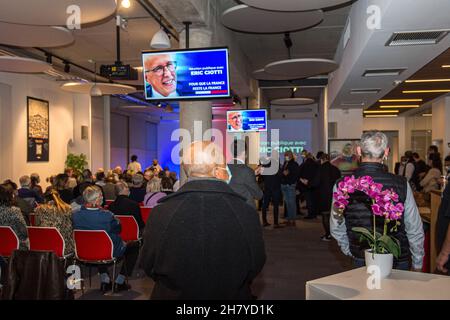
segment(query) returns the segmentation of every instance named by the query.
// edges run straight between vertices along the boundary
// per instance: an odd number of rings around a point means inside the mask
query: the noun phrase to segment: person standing
[[[384,171],[383,161],[389,156],[388,137],[380,131],[370,131],[363,134],[357,150],[358,155],[362,156],[362,162],[358,170],[354,172],[355,177],[370,176],[375,182],[383,185],[383,190],[392,189],[397,193],[400,203],[404,203],[404,212],[396,231],[392,231],[391,235],[399,241],[400,251],[399,257],[394,260],[394,269],[410,270],[410,259],[412,263],[412,271],[422,271],[424,252],[424,234],[422,222],[411,188],[405,177],[393,175]],[[364,260],[365,250],[370,248],[367,244],[360,244],[360,234],[353,231],[352,227],[361,227],[371,230],[373,226],[373,213],[367,206],[367,195],[355,193],[350,195],[350,203],[344,213],[344,218],[339,215],[333,205],[330,220],[330,228],[331,234],[337,241],[343,253],[348,256],[352,257],[354,266],[361,267],[365,264]],[[379,233],[383,234],[384,224],[384,217],[376,216],[376,228]],[[386,226],[391,230],[395,222]]]
[[[294,158],[293,152],[289,150],[284,153],[285,161],[282,167],[281,172],[281,189],[286,206],[286,212],[285,216],[287,220],[287,226],[295,226],[296,210],[296,184],[298,179],[298,175],[299,167],[297,163]]]
[[[279,162],[278,157],[279,156],[271,158],[269,163],[262,165],[261,174],[260,176],[262,177],[264,185],[263,190],[264,190],[263,194],[262,213],[263,227],[270,226],[267,220],[267,211],[271,202],[272,202],[273,206],[273,213],[274,217],[273,226],[275,228],[280,228],[279,221],[279,207],[281,199],[281,174],[279,170]],[[272,174],[268,171],[274,170]]]
[[[306,159],[299,169],[299,174],[301,189],[303,192],[306,202],[308,213],[303,219],[316,219],[318,212],[318,195],[315,187],[313,183],[314,178],[317,176],[320,166],[320,164],[315,161],[311,153],[306,154]]]
[[[438,255],[436,261],[436,266],[439,271],[446,274],[450,276],[450,264],[449,260],[450,256],[450,184],[447,184],[442,196],[442,200],[439,208],[438,215],[438,219],[436,228],[437,232]]]
[[[314,187],[316,187],[318,191],[318,210],[322,216],[322,221],[325,233],[320,239],[324,241],[331,241],[330,226],[330,213],[332,202],[333,192],[333,188],[337,180],[341,177],[341,173],[339,169],[335,166],[330,163],[330,155],[323,153],[320,159],[320,166],[316,177],[313,183]]]
[[[132,175],[137,174],[137,173],[142,171],[142,169],[141,164],[137,161],[138,157],[136,155],[132,155],[131,157],[131,161],[128,166],[127,168],[127,172]]]
[[[251,168],[247,166],[245,161],[246,149],[245,142],[241,140],[235,140],[231,147],[234,152],[234,157],[231,163],[228,164],[228,167],[231,173],[231,180],[229,186],[237,193],[245,197],[249,205],[256,209],[255,200],[260,200],[263,195],[262,191],[258,185],[256,179],[255,172]]]

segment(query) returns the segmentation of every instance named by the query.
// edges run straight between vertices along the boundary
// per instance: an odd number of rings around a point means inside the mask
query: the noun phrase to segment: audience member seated
[[[43,192],[42,188],[39,184],[40,182],[40,178],[39,174],[35,173],[34,173],[30,175],[31,183],[31,190],[35,191],[39,196],[43,198]]]
[[[147,186],[147,193],[144,198],[144,206],[148,207],[153,208],[158,204],[159,199],[163,198],[168,195],[167,194],[163,192],[161,192],[161,180],[158,178],[153,178]]]
[[[14,206],[14,190],[10,184],[2,184],[0,187],[0,226],[10,226],[16,234],[19,239],[20,243],[19,249],[23,250],[27,250],[29,248],[29,244],[27,231],[26,224],[25,220],[19,208]]]
[[[147,188],[148,183],[153,179],[154,175],[153,171],[152,171],[148,169],[147,168],[144,172],[144,187]]]
[[[423,188],[423,193],[428,193],[433,190],[440,190],[440,185],[439,185],[442,173],[442,162],[439,155],[435,153],[430,154],[428,164],[431,168],[425,176],[420,182],[420,184]]]
[[[3,182],[3,185],[10,189],[13,193],[14,203],[15,206],[19,207],[23,215],[25,221],[28,226],[29,224],[29,214],[33,212],[35,208],[26,201],[25,200],[18,197],[18,191],[17,184],[12,181],[8,179]]]
[[[136,220],[139,226],[139,229],[143,229],[145,226],[140,213],[140,208],[139,203],[129,198],[130,190],[127,184],[123,182],[118,182],[115,186],[116,194],[117,196],[114,202],[109,205],[108,210],[117,215],[132,215]]]
[[[113,169],[113,173],[114,177],[116,183],[117,182],[122,179],[123,171],[122,172],[122,168],[121,166],[117,166]]]
[[[168,177],[164,176],[161,180],[161,191],[167,194],[169,194],[173,193],[173,185],[172,180]]]
[[[124,257],[125,259],[119,275],[115,280],[116,291],[127,290],[131,288],[125,281],[125,277],[131,275],[135,265],[139,251],[139,247],[133,246],[127,247],[120,237],[121,226],[120,221],[115,218],[113,214],[109,211],[101,209],[103,201],[101,188],[97,186],[93,185],[86,187],[83,193],[84,205],[81,210],[73,214],[73,229],[82,230],[105,230],[111,238],[113,245],[113,256],[117,258]],[[101,291],[104,293],[111,290],[112,286],[106,265],[98,268],[101,278]]]
[[[38,195],[35,191],[31,189],[31,181],[30,177],[25,175],[26,176],[22,176],[19,180],[21,187],[18,191],[18,197],[19,197],[27,202],[34,208],[36,207],[38,203],[43,203],[43,198]]]
[[[82,182],[75,187],[73,191],[73,195],[75,199],[77,199],[78,204],[83,202],[79,199],[81,199],[84,191],[88,186],[93,186],[95,185],[92,173],[89,169],[85,169],[82,173]],[[106,202],[104,201],[106,200],[104,195],[103,188],[99,186],[100,189],[102,193],[103,199],[102,207],[103,206],[104,206]]]
[[[104,194],[105,196],[105,200],[114,200],[116,199],[115,182],[113,173],[109,173],[107,177],[106,178],[106,182],[104,186],[103,187]]]
[[[146,192],[146,190],[143,185],[144,179],[143,175],[141,174],[136,174],[132,176],[132,184],[130,188],[130,199],[131,199],[139,203],[143,202]]]
[[[105,171],[98,171],[96,174],[96,180],[95,184],[103,188],[106,184],[105,180],[106,176],[104,172]]]
[[[76,177],[72,168],[69,167],[65,169],[64,173],[69,177],[68,180],[68,188],[73,190],[77,185],[78,184],[77,181]]]
[[[58,193],[60,197],[65,203],[70,204],[74,198],[74,193],[73,195],[72,189],[69,188],[69,179],[68,175],[64,173],[65,174],[58,174],[54,180],[54,188]]]
[[[46,197],[47,202],[36,209],[36,226],[43,227],[53,227],[58,229],[65,241],[65,250],[64,254],[66,255],[74,252],[74,245],[72,223],[72,207],[62,200],[59,194],[55,189]]]
[[[189,178],[188,182],[177,192],[161,200],[161,204],[154,208],[144,232],[144,245],[141,251],[141,261],[146,274],[155,281],[151,299],[184,299],[188,300],[201,299],[252,299],[250,284],[261,271],[266,260],[262,230],[256,210],[248,205],[245,198],[235,193],[224,181],[229,178],[221,151],[210,142],[196,142],[184,151],[185,159],[189,154],[191,159],[201,159],[201,163],[190,162],[182,165]],[[194,151],[201,153],[194,158]]]

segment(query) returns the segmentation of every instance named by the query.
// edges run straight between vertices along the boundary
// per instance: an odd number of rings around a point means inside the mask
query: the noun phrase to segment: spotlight
[[[70,64],[67,62],[63,62],[65,63],[64,67],[64,71],[65,73],[69,73],[70,71]]]
[[[157,105],[158,108],[161,108],[162,106],[161,102],[160,101]]]
[[[122,0],[121,5],[122,7],[126,9],[130,8],[131,4],[130,0]]]
[[[91,96],[96,96],[94,97],[102,96],[102,92],[100,88],[96,85],[98,84],[93,84],[95,85],[91,88],[90,93]]]

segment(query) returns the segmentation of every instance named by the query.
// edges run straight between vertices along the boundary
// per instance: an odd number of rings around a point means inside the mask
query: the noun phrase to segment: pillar
[[[111,96],[104,96],[103,99],[103,167],[106,173],[111,167],[111,136],[110,132],[111,120]]]

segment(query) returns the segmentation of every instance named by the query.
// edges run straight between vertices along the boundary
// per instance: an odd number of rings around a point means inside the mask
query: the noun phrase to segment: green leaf
[[[378,243],[380,247],[380,249],[384,249],[388,252],[392,254],[397,259],[400,255],[400,248],[398,240],[389,236],[385,235],[383,235],[378,239]]]
[[[365,240],[368,242],[371,247],[374,247],[374,244],[376,240],[377,239],[382,236],[381,235],[380,233],[376,232],[376,239],[374,239],[373,233],[366,229],[361,227],[354,227],[353,226],[352,231],[357,233],[360,234],[360,242],[362,242]]]

